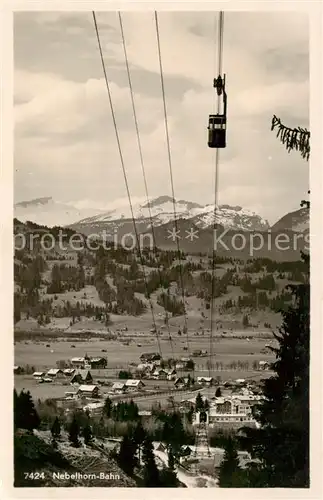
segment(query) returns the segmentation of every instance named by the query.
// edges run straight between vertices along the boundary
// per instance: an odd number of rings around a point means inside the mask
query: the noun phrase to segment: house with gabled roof
[[[72,384],[76,383],[81,384],[90,384],[93,382],[93,378],[89,370],[83,369],[80,369],[76,370],[71,379],[70,382]]]
[[[94,398],[98,398],[99,396],[99,387],[95,385],[82,385],[78,388],[77,395],[77,396],[82,397]]]
[[[132,391],[141,390],[145,385],[142,380],[134,379],[128,379],[127,381],[126,379],[125,385],[127,390]]]
[[[112,385],[111,390],[116,394],[124,394],[126,391],[126,384],[123,382],[116,382]]]
[[[92,402],[94,403],[89,403],[85,406],[83,408],[84,411],[89,413],[91,415],[101,415],[104,407],[104,402]]]
[[[142,377],[147,377],[151,376],[151,375],[156,368],[156,364],[154,363],[141,363],[137,365],[136,369],[136,373],[140,375]]]
[[[46,375],[46,378],[50,378],[54,380],[65,379],[66,379],[66,377],[63,371],[63,370],[57,368],[53,368],[49,370]]]
[[[166,380],[167,378],[167,370],[159,368],[157,368],[152,374],[152,378],[159,380]]]
[[[209,377],[201,376],[199,377],[197,377],[197,383],[200,385],[208,387],[214,385],[214,381],[213,377]]]
[[[74,368],[65,368],[67,369],[63,369],[63,373],[68,377],[72,377],[76,371],[76,369]]]
[[[187,377],[177,377],[174,382],[175,388],[179,389],[188,387],[190,382],[189,378]]]
[[[92,357],[91,359],[90,357],[89,363],[91,367],[91,369],[104,369],[107,367],[107,363],[108,363],[107,359],[103,357]]]

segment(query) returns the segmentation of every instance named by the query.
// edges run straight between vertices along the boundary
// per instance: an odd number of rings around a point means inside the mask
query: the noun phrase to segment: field
[[[124,339],[128,338],[129,346],[117,341],[111,341],[99,339],[79,340],[80,341],[62,339],[45,342],[26,341],[16,342],[15,349],[15,364],[21,366],[29,365],[38,371],[44,371],[56,366],[58,360],[68,360],[73,357],[81,357],[87,354],[91,356],[106,356],[108,360],[108,370],[90,370],[95,381],[99,380],[111,383],[117,380],[117,374],[120,369],[127,369],[134,371],[135,365],[139,363],[140,355],[144,352],[154,352],[158,351],[155,337],[146,335],[141,338],[136,335],[136,341],[131,341],[132,335],[128,332],[123,334]],[[243,338],[233,338],[232,331],[227,338],[220,337],[213,338],[213,368],[210,375],[220,378],[222,382],[227,380],[240,378],[251,379],[258,379],[264,376],[268,376],[266,372],[255,371],[252,366],[254,361],[273,361],[273,355],[269,352],[264,353],[265,345],[273,344],[272,340],[259,337],[260,333],[244,331]],[[58,398],[64,396],[65,392],[72,389],[69,385],[53,384],[40,384],[29,375],[16,375],[15,380],[16,390],[29,389],[34,397],[42,399],[48,397]],[[187,336],[173,338],[172,345],[169,340],[161,339],[160,344],[162,354],[164,358],[174,357],[179,358],[188,356],[187,345]],[[198,349],[204,349],[210,352],[210,336],[193,336],[189,335],[188,340],[190,353]],[[195,376],[209,376],[208,363],[209,357],[194,357],[195,365]],[[150,380],[145,380],[146,389],[155,390],[169,390],[173,388],[173,382]],[[153,402],[166,400],[168,396],[153,396],[136,399],[141,407],[150,407]],[[241,368],[233,369],[228,366],[233,362],[248,362],[250,366],[246,369]],[[102,385],[101,390],[103,394],[109,391],[108,387]],[[185,396],[181,393],[174,397],[180,400]],[[178,369],[179,376],[188,374]],[[242,336],[242,332],[234,332],[235,336]]]
[[[87,341],[59,340],[46,342],[35,342],[31,341],[17,342],[15,346],[15,365],[22,365],[28,364],[40,370],[56,367],[56,360],[67,360],[73,357],[80,357],[86,354],[90,356],[107,356],[109,368],[124,368],[131,363],[138,363],[140,356],[143,352],[154,352],[158,351],[157,343],[154,337],[142,337],[136,336],[136,341],[126,345],[120,342],[91,339]],[[273,359],[271,352],[266,354],[261,352],[270,341],[250,333],[249,337],[245,331],[245,338],[213,338],[213,343],[214,362],[218,361],[227,364],[233,361],[248,361],[250,362],[263,360],[268,361]],[[172,344],[168,339],[160,339],[161,352],[164,358],[188,356],[188,352],[184,349],[189,343],[189,352],[199,349],[210,350],[210,340],[209,336],[190,337],[187,343],[187,337],[183,335],[172,340]],[[196,363],[196,370],[205,370],[208,357],[194,359]],[[104,348],[107,353],[101,353]],[[74,349],[70,345],[75,345]]]

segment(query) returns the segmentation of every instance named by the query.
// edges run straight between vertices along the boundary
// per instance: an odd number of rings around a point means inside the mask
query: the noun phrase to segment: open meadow
[[[28,364],[38,370],[43,370],[55,367],[58,360],[68,360],[74,357],[83,357],[86,353],[90,356],[106,356],[108,360],[108,367],[116,369],[127,368],[130,363],[139,363],[140,355],[145,352],[158,352],[158,346],[155,336],[141,338],[137,336],[135,341],[129,341],[129,345],[113,340],[106,341],[102,339],[97,340],[92,338],[86,341],[68,340],[61,339],[57,340],[52,339],[47,342],[23,341],[15,343],[15,365],[22,365]],[[273,361],[273,354],[264,347],[273,341],[253,335],[251,331],[249,337],[241,338],[229,338],[214,337],[212,341],[213,349],[213,362],[228,364],[234,361],[249,362],[250,364],[254,361]],[[160,345],[163,358],[180,357],[186,357],[192,354],[194,350],[202,349],[210,353],[210,337],[205,335],[197,337],[191,336],[187,337],[183,335],[180,337],[174,338],[171,343],[169,339],[160,339]],[[206,364],[209,358],[208,356],[193,358],[196,365],[196,370],[207,370]]]

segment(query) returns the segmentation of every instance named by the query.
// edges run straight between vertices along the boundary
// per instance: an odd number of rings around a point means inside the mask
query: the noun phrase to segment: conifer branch
[[[281,142],[286,148],[288,152],[294,150],[299,151],[304,159],[309,160],[310,152],[310,132],[305,128],[298,127],[296,128],[291,128],[284,125],[278,117],[274,114],[272,121],[271,130],[277,129],[277,136]]]

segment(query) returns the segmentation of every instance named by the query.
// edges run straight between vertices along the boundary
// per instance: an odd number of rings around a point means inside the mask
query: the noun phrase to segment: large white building
[[[249,394],[240,394],[238,395],[223,397],[218,397],[211,401],[209,409],[206,411],[196,412],[193,421],[193,425],[198,425],[203,422],[211,426],[220,423],[240,423],[244,424],[249,423],[256,423],[251,408],[261,400],[261,396],[257,396]]]

